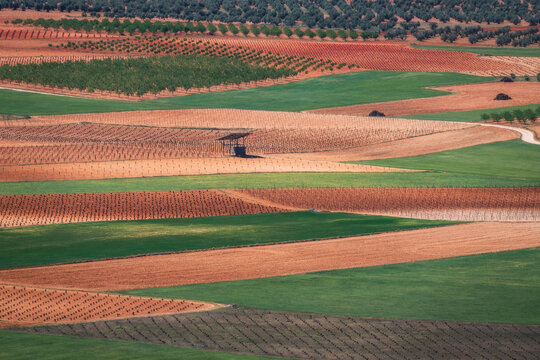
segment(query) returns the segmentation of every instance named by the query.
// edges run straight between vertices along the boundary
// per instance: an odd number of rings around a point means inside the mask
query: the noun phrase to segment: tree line
[[[466,23],[474,22],[483,23],[501,23],[507,20],[517,25],[523,20],[532,25],[540,24],[540,3],[536,0],[378,0],[233,0],[132,0],[128,1],[108,0],[61,0],[53,2],[46,0],[0,0],[0,8],[23,9],[31,9],[43,11],[57,10],[65,12],[78,11],[94,16],[140,18],[174,18],[194,21],[283,25],[289,27],[294,27],[300,24],[304,27],[326,29],[357,29],[371,31],[385,31],[395,27],[400,19],[408,23],[416,18],[427,22],[431,20],[442,22],[453,20]]]
[[[269,27],[265,25],[260,26],[254,25],[249,26],[242,24],[238,26],[234,24],[197,23],[176,21],[167,21],[133,20],[125,19],[121,21],[117,18],[110,20],[106,18],[100,20],[76,19],[63,19],[57,20],[40,18],[38,19],[17,19],[10,21],[14,24],[18,24],[38,26],[45,28],[62,29],[68,31],[91,31],[113,33],[126,33],[132,35],[136,33],[166,33],[179,34],[208,33],[212,35],[219,31],[222,34],[241,34],[245,36],[252,34],[256,36],[262,35],[279,37],[283,34],[289,37],[295,35],[300,38],[313,38],[318,37],[322,39],[327,38],[333,39],[340,38],[344,40],[361,38],[365,40],[369,38],[376,39],[381,35],[376,31],[370,32],[366,31],[346,30],[341,29],[336,31],[330,29],[326,30],[320,29],[315,30],[274,26]]]
[[[512,122],[516,121],[523,124],[527,124],[527,122],[534,124],[539,116],[540,118],[540,105],[535,109],[528,109],[524,110],[516,109],[518,110],[509,111],[486,113],[482,113],[480,117],[483,121],[491,120],[495,122],[504,121],[508,122]]]

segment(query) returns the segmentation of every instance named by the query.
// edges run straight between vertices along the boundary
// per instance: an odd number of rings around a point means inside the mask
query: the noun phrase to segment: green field
[[[486,47],[464,46],[456,46],[450,45],[446,46],[415,44],[410,46],[414,48],[434,50],[455,51],[468,52],[479,54],[486,54],[494,56],[508,56],[531,57],[540,57],[540,50],[538,47],[522,48],[500,47]],[[532,75],[537,75],[535,74],[529,74]]]
[[[299,81],[292,83],[251,89],[220,92],[133,102],[87,99],[4,90],[0,90],[0,114],[27,115],[37,115],[118,111],[164,109],[205,108],[232,108],[283,111],[300,111],[312,109],[378,102],[445,95],[445,92],[428,89],[426,87],[484,82],[495,80],[492,78],[450,73],[401,72],[379,71],[360,72],[325,76]]]
[[[424,120],[450,121],[467,122],[473,122],[482,121],[481,116],[484,113],[490,114],[491,113],[501,113],[505,111],[524,110],[529,110],[527,109],[536,110],[540,105],[540,104],[535,104],[531,105],[515,106],[470,111],[451,112],[441,113],[436,113],[420,114],[400,116],[395,116],[398,118],[419,119]]]
[[[465,148],[418,156],[357,162],[365,164],[385,166],[397,168],[418,169],[447,172],[451,173],[472,174],[496,177],[513,177],[538,181],[540,177],[540,146],[527,143],[520,140],[507,141],[474,146]]]
[[[374,267],[329,271],[297,275],[217,283],[127,291],[126,293],[145,296],[168,297],[203,300],[259,308],[290,311],[374,317],[515,323],[540,324],[540,266],[540,248],[522,250]]]
[[[216,248],[337,237],[448,225],[457,222],[420,220],[412,219],[339,213],[303,211],[286,213],[228,216],[181,219],[165,219],[64,224],[0,229],[0,268],[7,268],[40,265],[126,256],[142,254]]]
[[[89,61],[44,62],[39,64],[30,64],[4,65],[0,66],[0,79],[21,82],[86,91],[102,90],[131,95],[140,95],[168,90],[198,88],[204,88],[222,84],[236,84],[267,79],[276,79],[293,75],[294,71],[287,67],[277,68],[268,66],[254,65],[234,58],[230,59],[224,57],[214,56],[177,55],[173,56],[162,56],[140,57],[121,59],[96,59]]]
[[[262,173],[186,176],[92,180],[52,181],[14,182],[4,182],[0,188],[0,195],[35,194],[74,193],[123,192],[134,191],[157,191],[211,189],[227,189],[304,187],[513,187],[540,186],[540,179],[519,178],[512,176],[486,176],[466,174],[431,172],[421,173]]]
[[[61,336],[31,334],[0,330],[0,359],[19,360],[39,359],[44,360],[65,360],[84,359],[107,360],[174,360],[180,359],[187,360],[240,360],[273,359],[269,357],[208,351],[175,347],[163,345],[146,344],[137,342],[131,342]]]

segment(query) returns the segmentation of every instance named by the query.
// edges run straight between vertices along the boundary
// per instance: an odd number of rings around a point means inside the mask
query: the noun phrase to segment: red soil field
[[[30,195],[10,195],[0,196],[0,227],[9,227],[95,221],[155,219],[160,218],[185,218],[209,216],[234,215],[281,212],[283,209],[243,201],[237,197],[233,197],[216,190],[194,190],[192,191],[105,193]]]
[[[328,161],[354,161],[380,159],[403,157],[422,155],[467,147],[494,142],[516,139],[520,136],[517,132],[493,127],[476,126],[468,128],[431,134],[358,147],[339,150],[314,152],[310,153],[286,154],[276,156],[307,160]]]
[[[13,165],[118,160],[133,160],[223,156],[223,149],[216,139],[231,132],[231,130],[203,129],[184,129],[161,127],[111,125],[77,122],[78,123],[52,125],[0,127],[0,165]],[[364,127],[350,124],[348,128],[313,128],[308,131],[304,129],[253,129],[248,139],[249,152],[253,154],[294,153],[342,149],[386,142],[398,139],[414,137],[454,127],[442,126],[432,122],[422,123],[407,121],[396,126],[389,126],[392,122],[385,124],[381,121],[364,122]],[[406,129],[405,124],[422,125]],[[42,141],[44,146],[39,146]]]
[[[0,40],[23,40],[46,39],[89,39],[118,37],[119,35],[103,33],[85,32],[65,31],[61,29],[47,29],[39,27],[4,26],[0,26]]]
[[[536,187],[527,188],[315,188],[293,189],[258,189],[238,190],[239,193],[246,193],[254,197],[289,206],[306,209],[312,208],[331,211],[342,211],[415,218],[472,221],[540,221],[540,188]]]
[[[452,95],[377,103],[313,110],[309,112],[324,114],[334,114],[367,116],[373,110],[378,110],[389,116],[395,116],[415,114],[447,112],[466,111],[512,106],[535,104],[540,101],[540,82],[515,82],[511,83],[495,82],[486,83],[437,87],[433,87],[434,90],[447,91],[453,93]],[[502,101],[493,100],[500,93],[504,93],[510,96],[512,100]]]
[[[108,161],[102,162],[51,164],[15,166],[0,166],[0,182],[15,181],[68,180],[134,178],[160,176],[220,174],[242,173],[303,172],[407,172],[415,170],[408,170],[365,165],[348,164],[324,161],[307,161],[296,159],[264,158],[248,158],[227,157],[223,158],[194,158],[155,160]]]
[[[519,75],[527,73],[523,67],[517,64],[510,64],[477,56],[476,54],[460,52],[445,52],[434,50],[415,49],[403,44],[382,41],[365,43],[351,42],[308,41],[285,39],[222,38],[206,37],[205,39],[219,43],[268,52],[290,55],[329,59],[337,63],[355,64],[364,69],[377,70],[458,72],[507,75],[512,72]]]
[[[328,240],[184,253],[51,266],[6,270],[0,271],[0,282],[7,284],[22,284],[63,288],[97,290],[120,290],[237,280],[305,273],[309,272],[409,262],[527,248],[539,246],[540,232],[540,222],[519,224],[511,223],[474,223],[434,228]]]
[[[140,297],[75,291],[56,290],[15,286],[0,285],[0,327],[42,324],[47,323],[63,323],[89,321],[179,313],[210,310],[217,308],[214,304],[190,301]]]
[[[127,125],[208,129],[225,129],[233,131],[240,129],[320,129],[324,130],[333,129],[364,129],[368,131],[399,131],[403,132],[412,131],[416,134],[440,132],[465,128],[475,126],[470,124],[420,120],[336,115],[332,116],[307,113],[230,109],[187,109],[180,110],[127,111],[123,112],[78,114],[45,116],[35,116],[30,119],[8,120],[0,122],[0,127],[35,126],[68,124],[89,122],[98,124]]]

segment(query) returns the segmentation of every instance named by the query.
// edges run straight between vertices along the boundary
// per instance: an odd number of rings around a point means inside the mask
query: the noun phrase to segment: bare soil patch
[[[49,325],[15,330],[32,333],[61,335],[152,343],[228,352],[247,353],[285,358],[306,359],[419,359],[448,357],[471,358],[498,358],[502,356],[517,359],[535,358],[540,336],[540,328],[536,326],[412,320],[369,319],[357,317],[283,312],[241,308],[225,308],[214,311],[191,314],[169,315],[81,324],[53,326]]]
[[[490,83],[474,84],[451,86],[435,87],[431,89],[452,92],[452,95],[427,98],[404,100],[370,104],[313,110],[309,112],[324,114],[332,114],[365,116],[374,109],[384,112],[387,116],[394,116],[429,113],[464,111],[497,108],[503,106],[516,106],[539,103],[540,83],[536,82],[515,82],[511,83],[497,82]],[[498,93],[508,94],[512,99],[502,103],[494,99]]]
[[[443,227],[319,241],[183,253],[41,267],[5,270],[0,271],[0,282],[6,284],[20,284],[61,288],[96,290],[121,290],[238,280],[295,274],[318,271],[390,264],[535,247],[539,245],[540,231],[540,222],[530,223],[475,223]]]
[[[0,327],[41,324],[48,323],[69,323],[157,315],[212,310],[219,306],[210,303],[154,298],[140,297],[76,291],[70,291],[14,286],[0,285]]]
[[[415,218],[468,221],[540,221],[540,188],[531,187],[527,188],[315,188],[293,189],[255,189],[237,190],[241,193],[247,193],[254,197],[270,201],[273,203],[307,209],[312,208],[331,211],[342,211]]]
[[[323,161],[316,161],[292,159],[266,158],[250,158],[225,157],[221,158],[197,158],[154,160],[111,161],[82,163],[66,163],[56,164],[0,166],[0,182],[17,181],[73,180],[96,179],[131,178],[163,176],[224,174],[241,173],[304,172],[353,172],[357,173],[370,172],[411,172],[415,170],[398,169],[366,165],[349,164]]]
[[[231,130],[246,129],[362,129],[371,131],[380,130],[390,131],[394,129],[405,132],[408,128],[417,133],[427,133],[454,130],[474,126],[470,124],[408,119],[401,119],[359,116],[333,115],[309,113],[230,109],[188,109],[186,110],[167,110],[137,111],[41,116],[35,116],[30,119],[8,120],[0,122],[0,127],[33,126],[68,124],[89,122],[100,124],[133,125],[145,126],[217,129],[227,129]]]
[[[397,140],[354,148],[340,150],[305,153],[274,155],[276,156],[309,160],[330,161],[353,161],[394,158],[422,155],[467,147],[477,145],[519,138],[519,134],[513,131],[497,128],[476,126],[474,127],[426,135]]]
[[[286,210],[245,201],[215,190],[195,190],[190,191],[110,193],[74,194],[24,195],[12,195],[0,196],[0,227],[9,227],[63,223],[116,220],[132,220],[166,218],[183,218],[207,216],[233,215],[280,212]]]

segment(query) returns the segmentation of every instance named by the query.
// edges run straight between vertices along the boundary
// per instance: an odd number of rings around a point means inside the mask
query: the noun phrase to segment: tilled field
[[[520,138],[520,133],[495,127],[479,126],[431,134],[358,147],[339,150],[322,151],[291,154],[276,155],[276,156],[307,160],[328,161],[353,161],[381,159],[415,156],[463,148],[466,147]]]
[[[29,268],[10,269],[0,271],[0,283],[102,291],[135,289],[228,281],[286,275],[328,270],[371,266],[436,259],[450,257],[520,249],[538,246],[540,237],[540,222],[528,223],[476,223],[337,239],[225,249],[151,256]]]
[[[311,110],[310,112],[323,114],[334,114],[366,116],[373,110],[378,110],[389,116],[395,116],[415,114],[467,111],[533,104],[539,103],[540,83],[536,82],[529,83],[523,82],[506,83],[502,82],[491,82],[487,83],[437,87],[432,89],[450,92],[454,94],[435,97],[385,102],[323,109]],[[493,100],[499,92],[509,95],[512,99],[505,101]]]
[[[367,43],[363,42],[337,42],[252,38],[219,38],[207,37],[206,39],[213,42],[222,43],[232,46],[290,55],[329,59],[337,63],[355,64],[364,69],[376,70],[458,72],[506,75],[510,72],[517,74],[531,74],[527,68],[515,63],[506,63],[477,56],[476,54],[460,52],[447,52],[434,50],[416,49],[397,43],[376,41]]]
[[[152,177],[163,176],[221,174],[242,173],[331,172],[352,172],[356,173],[373,172],[410,172],[414,170],[406,170],[366,165],[361,165],[322,161],[307,161],[295,159],[267,158],[250,158],[226,157],[224,158],[194,158],[154,160],[113,161],[99,162],[30,165],[20,166],[0,166],[0,182],[17,181],[106,179]]]
[[[53,325],[15,329],[36,334],[49,334],[151,343],[231,352],[304,359],[421,359],[448,358],[530,359],[535,358],[540,342],[540,328],[536,326],[450,322],[436,321],[372,319],[338,316],[282,312],[241,308],[225,308],[217,311],[116,320],[77,324]]]
[[[194,190],[192,191],[143,192],[113,193],[73,194],[29,195],[12,195],[0,196],[0,227],[9,227],[95,221],[129,220],[165,218],[185,218],[207,216],[234,215],[279,212],[286,210],[244,201],[215,190]]]
[[[333,115],[338,121],[334,122],[319,115],[301,115],[307,122],[291,121],[291,114],[282,113],[274,114],[267,112],[231,111],[229,122],[215,111],[157,112],[131,112],[127,118],[124,113],[107,116],[95,115],[48,117],[34,119],[6,120],[0,127],[0,165],[53,164],[75,162],[193,158],[223,156],[224,150],[216,139],[233,131],[251,132],[247,142],[249,154],[293,153],[334,150],[363,146],[465,128],[471,126],[451,123],[406,120],[341,117]],[[263,115],[262,119],[249,121],[259,115]],[[171,128],[180,124],[184,127]],[[202,119],[207,113],[211,116]],[[137,126],[130,122],[138,122]]]
[[[22,287],[0,285],[0,327],[5,326],[51,323],[63,323],[100,320],[161,314],[168,314],[216,309],[217,306],[209,303],[167,299],[116,295],[109,294]]]
[[[454,130],[474,126],[470,124],[408,119],[382,118],[378,117],[334,115],[324,115],[309,113],[231,109],[187,109],[179,110],[128,111],[124,112],[78,114],[43,116],[35,116],[30,119],[8,120],[0,122],[0,127],[37,126],[82,123],[107,124],[111,125],[167,127],[234,130],[243,129],[355,129],[376,130],[381,129],[397,131],[411,131],[423,133],[427,133]]]
[[[274,203],[301,208],[314,208],[322,210],[359,212],[370,214],[379,214],[403,217],[468,221],[540,221],[540,188],[534,187],[526,188],[314,188],[292,189],[256,189],[238,190],[254,197],[270,201]]]

